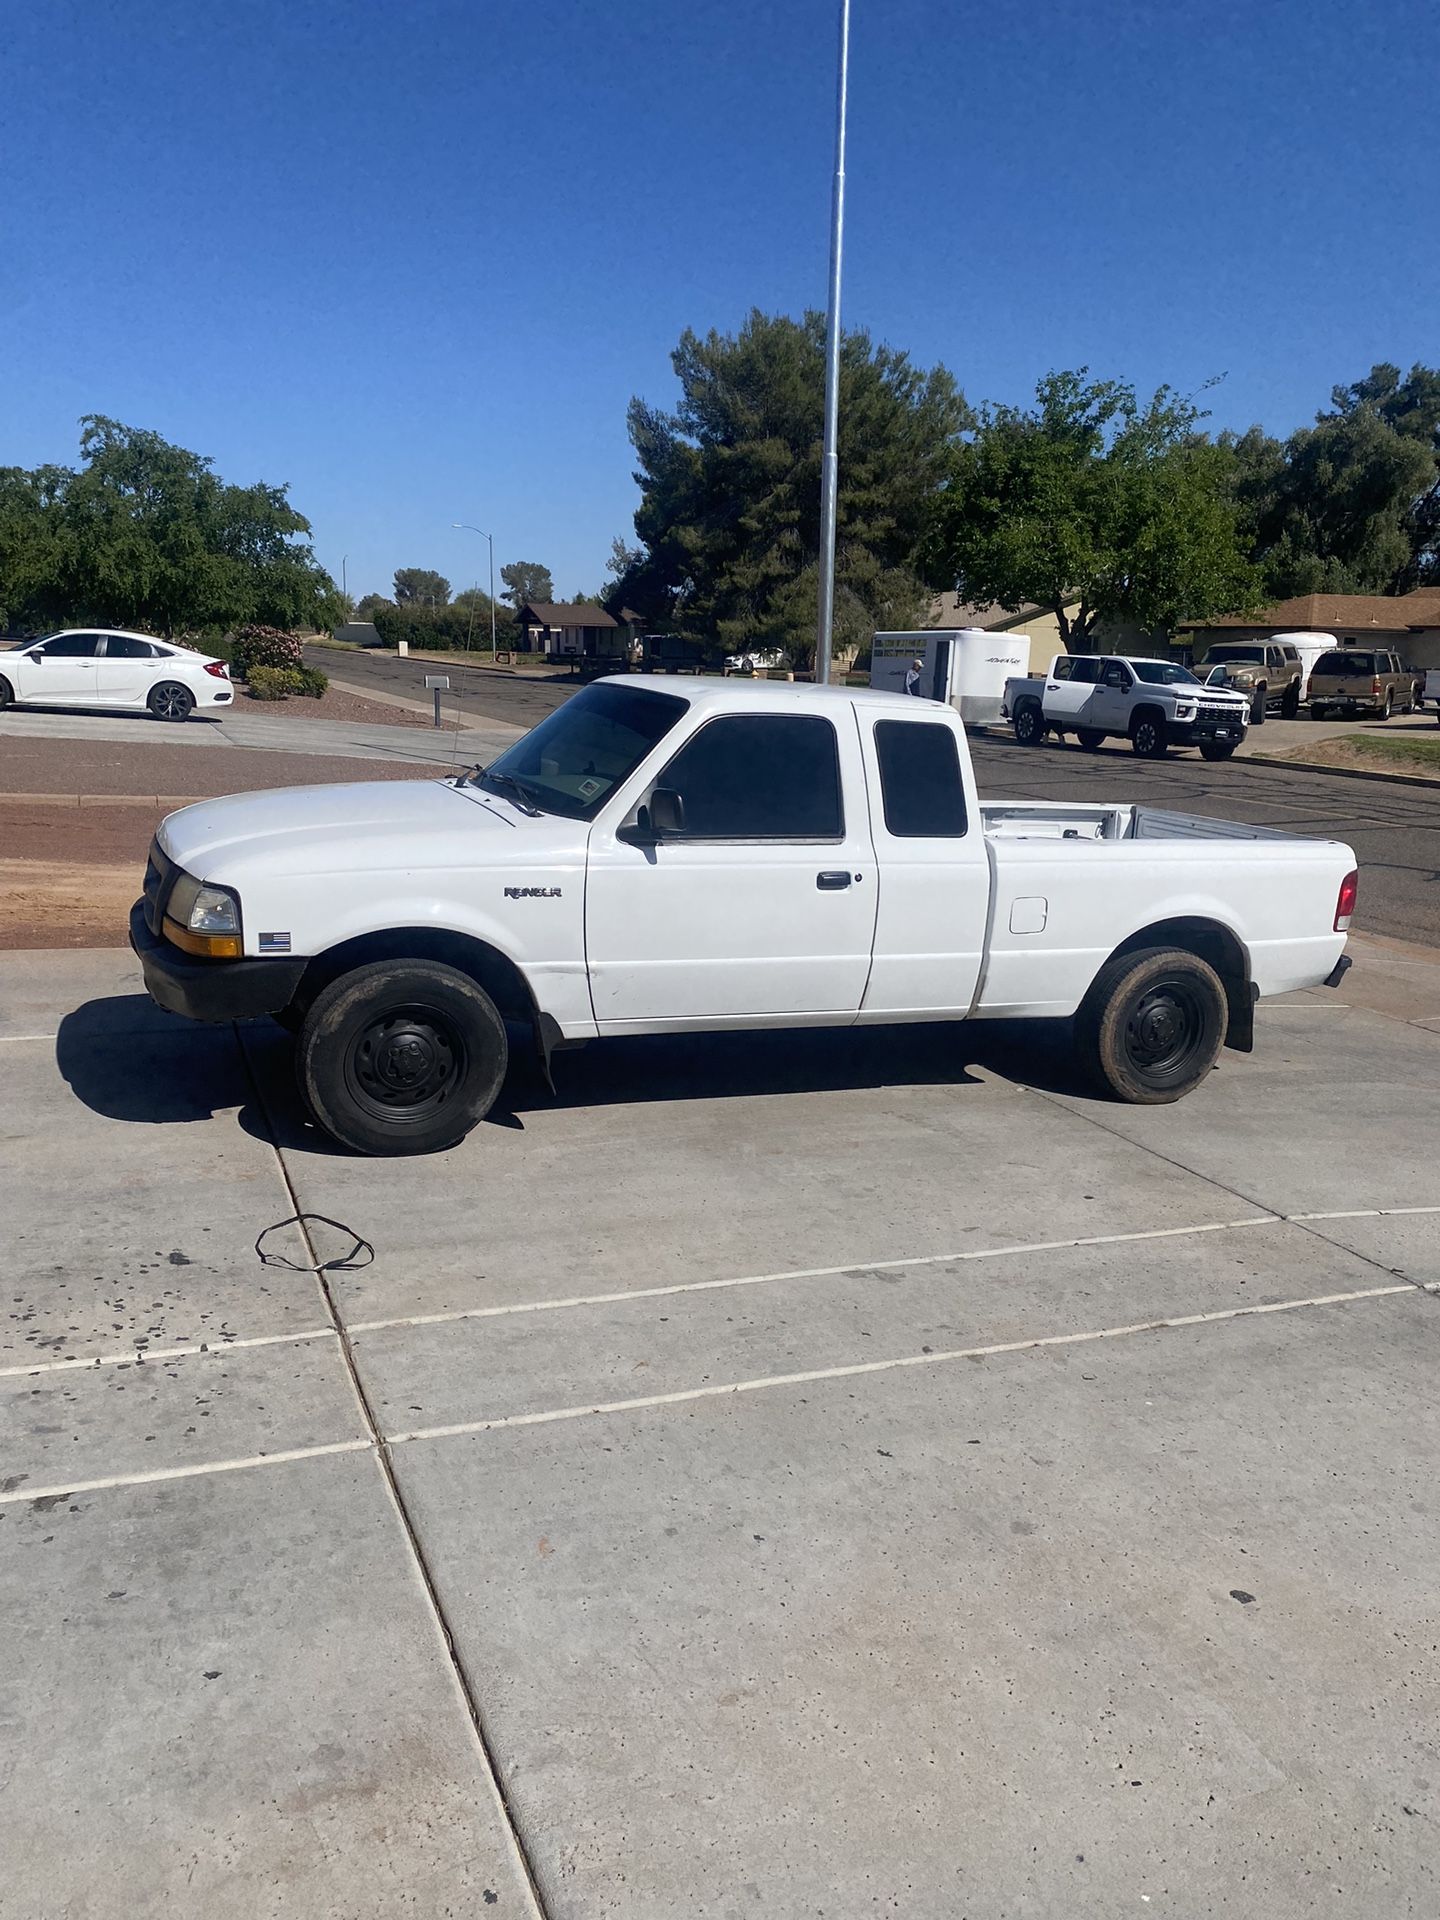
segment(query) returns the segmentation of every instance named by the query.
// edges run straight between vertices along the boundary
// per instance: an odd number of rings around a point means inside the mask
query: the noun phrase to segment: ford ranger
[[[1345,845],[1127,804],[981,803],[960,718],[948,707],[869,690],[699,678],[672,693],[616,676],[581,691],[486,767],[447,778],[257,792],[190,805],[162,821],[129,929],[151,995],[163,1007],[201,1021],[272,1015],[296,1033],[298,1081],[311,1116],[338,1141],[364,1154],[410,1154],[452,1146],[484,1116],[501,1089],[514,1034],[526,1035],[547,1074],[554,1048],[611,1035],[996,1018],[1065,1020],[1087,1074],[1109,1095],[1144,1104],[1174,1100],[1204,1080],[1224,1046],[1250,1049],[1255,997],[1339,980],[1356,885],[1354,855]]]

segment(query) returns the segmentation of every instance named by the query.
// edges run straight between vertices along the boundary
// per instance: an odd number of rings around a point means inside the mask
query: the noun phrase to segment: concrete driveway
[[[1436,1360],[1440,1343],[1440,969],[1374,948],[1343,991],[1263,1007],[1257,1047],[1175,1108],[1125,1109],[1081,1096],[1040,1041],[996,1028],[617,1043],[558,1059],[559,1099],[518,1073],[496,1118],[450,1155],[393,1164],[344,1159],[301,1123],[278,1028],[196,1030],[153,1011],[122,954],[0,955],[0,1089],[7,1281],[1,1343],[0,1913],[41,1917],[200,1916],[794,1916],[1433,1915],[1440,1901]]]

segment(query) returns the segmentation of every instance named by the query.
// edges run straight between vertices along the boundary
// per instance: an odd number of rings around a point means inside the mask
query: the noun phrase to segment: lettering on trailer
[[[545,887],[516,887],[507,886],[503,889],[506,900],[562,898],[562,890],[559,886]]]

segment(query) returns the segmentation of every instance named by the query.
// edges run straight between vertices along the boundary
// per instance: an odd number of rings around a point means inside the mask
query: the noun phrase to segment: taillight
[[[1381,680],[1377,677],[1372,680],[1372,695],[1378,697],[1382,691]]]
[[[1347,932],[1355,908],[1358,890],[1358,871],[1352,871],[1342,880],[1337,900],[1334,922],[1334,931]]]
[[[228,679],[228,667],[224,661],[212,661],[205,664],[205,672],[219,679]]]

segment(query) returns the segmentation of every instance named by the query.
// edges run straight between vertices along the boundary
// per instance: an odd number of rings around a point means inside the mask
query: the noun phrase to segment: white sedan
[[[87,707],[121,710],[145,709],[158,720],[183,721],[194,711],[222,708],[233,704],[234,691],[226,662],[148,636],[121,630],[64,630],[0,655],[0,711],[12,704],[51,707]]]

